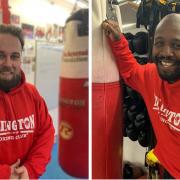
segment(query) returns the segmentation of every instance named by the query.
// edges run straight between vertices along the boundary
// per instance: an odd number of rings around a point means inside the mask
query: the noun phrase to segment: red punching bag
[[[102,22],[106,17],[106,12],[107,8],[108,0],[93,0],[92,3],[93,10],[92,17],[93,22],[92,35],[92,59],[93,63],[92,70],[92,82],[93,80],[92,89],[92,179],[122,179],[122,162],[123,140],[123,134],[122,101],[122,88],[120,82],[119,73],[115,61],[108,44],[107,45],[107,40],[101,27]],[[114,5],[115,10],[117,10],[117,14],[118,16],[119,7]],[[118,20],[121,20],[120,13],[119,14]]]
[[[82,178],[88,178],[88,9],[82,9],[72,14],[66,22],[64,36],[64,47],[63,56],[61,62],[61,66],[59,104],[59,163],[63,170],[72,176]]]

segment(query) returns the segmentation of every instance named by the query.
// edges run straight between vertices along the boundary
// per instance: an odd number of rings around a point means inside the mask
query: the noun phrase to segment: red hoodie
[[[20,159],[22,165],[23,165],[27,168],[30,179],[37,178],[45,171],[45,168],[50,159],[50,156],[54,140],[54,129],[53,125],[52,120],[49,114],[45,103],[43,99],[38,92],[34,86],[25,82],[25,77],[22,71],[22,80],[20,85],[7,93],[0,90],[0,179],[8,179],[10,176],[10,166]]]
[[[128,43],[123,35],[120,40],[115,42],[108,40],[111,47],[114,55],[117,61],[118,67],[120,74],[125,81],[127,85],[128,85],[140,93],[143,97],[146,104],[156,137],[157,141],[157,144],[154,151],[160,162],[164,167],[172,176],[176,178],[180,178],[180,115],[180,80],[172,84],[170,84],[159,77],[157,69],[155,63],[149,63],[145,65],[139,65],[136,61],[129,49]]]

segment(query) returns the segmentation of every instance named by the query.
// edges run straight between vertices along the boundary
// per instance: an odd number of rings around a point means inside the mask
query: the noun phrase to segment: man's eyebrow
[[[20,54],[22,52],[15,51],[10,54],[15,53]],[[5,51],[1,50],[0,51],[2,53],[7,53]]]
[[[164,38],[160,36],[158,36],[153,39],[155,40],[164,40]],[[180,38],[177,37],[176,39],[176,37],[171,40],[174,41],[179,42],[180,40]]]
[[[176,38],[172,39],[172,41],[176,42],[180,42],[180,38]]]
[[[155,40],[160,40],[165,39],[163,37],[159,36],[158,36],[153,39]]]
[[[21,52],[13,52],[11,53],[8,54],[11,55],[21,56]],[[4,51],[0,50],[0,53],[5,55],[7,53]]]
[[[13,52],[10,54],[15,54],[20,55],[22,53],[18,52]]]

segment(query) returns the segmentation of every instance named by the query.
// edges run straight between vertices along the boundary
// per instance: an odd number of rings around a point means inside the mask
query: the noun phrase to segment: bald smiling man
[[[119,71],[126,84],[141,94],[146,104],[157,141],[155,148],[153,149],[153,153],[157,159],[157,162],[161,164],[165,169],[164,178],[180,178],[180,154],[179,156],[180,148],[180,14],[173,13],[166,16],[161,20],[156,29],[154,39],[153,50],[152,54],[154,63],[150,63],[143,65],[138,64],[132,53],[129,49],[127,40],[125,38],[120,32],[118,24],[112,21],[105,20],[102,24],[102,26],[105,31],[110,46],[116,60]]]

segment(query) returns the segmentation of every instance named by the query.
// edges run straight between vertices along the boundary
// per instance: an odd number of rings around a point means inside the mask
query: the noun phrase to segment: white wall
[[[123,142],[123,160],[136,163],[141,163],[139,164],[144,165],[145,160],[145,156],[146,148],[142,147],[138,142],[139,141],[131,141],[128,137],[124,137]]]
[[[135,24],[133,25],[132,26],[123,28],[123,33],[128,33],[129,32],[133,34],[134,35],[138,32],[147,32],[147,31],[144,26],[139,27],[141,28],[136,28],[136,25]]]

